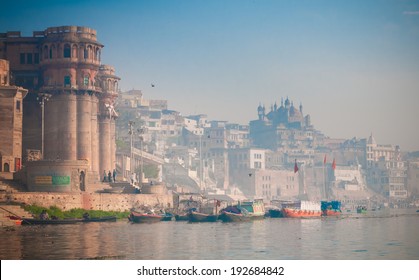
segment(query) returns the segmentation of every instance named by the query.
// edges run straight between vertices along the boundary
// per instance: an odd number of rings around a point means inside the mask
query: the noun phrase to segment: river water
[[[127,260],[258,260],[332,260],[419,260],[419,213],[414,209],[385,209],[364,214],[346,213],[339,218],[333,217],[314,219],[293,219],[287,218],[277,219],[267,218],[263,220],[243,223],[214,223],[162,222],[151,224],[132,224],[127,221],[65,225],[21,226],[0,229],[0,260],[19,260],[23,259],[38,260],[118,259]]]

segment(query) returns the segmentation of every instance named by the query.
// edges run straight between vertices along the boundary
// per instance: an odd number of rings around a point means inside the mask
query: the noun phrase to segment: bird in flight
[[[155,84],[151,84],[151,87],[155,87]]]

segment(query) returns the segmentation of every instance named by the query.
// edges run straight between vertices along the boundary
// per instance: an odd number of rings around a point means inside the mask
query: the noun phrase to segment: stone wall
[[[63,210],[68,210],[78,208],[89,210],[118,211],[127,211],[133,208],[143,205],[153,206],[158,205],[162,207],[172,208],[174,199],[172,194],[165,195],[153,194],[120,194],[98,193],[62,193],[40,192],[33,192],[29,193],[0,193],[0,202],[15,202],[46,207],[55,206]]]

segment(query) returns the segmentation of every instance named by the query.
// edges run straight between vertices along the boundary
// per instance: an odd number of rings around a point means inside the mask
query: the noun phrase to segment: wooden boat
[[[105,217],[90,218],[86,218],[82,219],[83,224],[84,223],[97,222],[116,222],[117,220],[116,216],[103,216]]]
[[[211,214],[207,214],[194,211],[192,211],[188,214],[188,218],[189,222],[216,222],[218,219],[218,215]]]
[[[172,220],[173,216],[171,214],[165,213],[157,213],[159,214],[151,213],[144,213],[133,211],[132,210],[128,219],[132,222],[135,223],[150,223],[164,221],[168,221]]]
[[[321,217],[321,213],[323,213],[319,210],[303,210],[295,209],[285,208],[283,209],[284,217],[293,218],[316,218]]]
[[[220,220],[222,220],[224,222],[244,222],[251,221],[251,217],[247,214],[241,213],[236,213],[228,211],[222,211],[221,215],[220,216]]]
[[[286,206],[282,209],[284,217],[293,218],[316,218],[321,217],[322,212],[320,203],[309,201],[296,201],[291,204],[291,203]]]
[[[220,219],[224,222],[241,222],[255,220],[260,219],[264,219],[265,215],[265,210],[264,205],[262,200],[258,199],[258,200],[251,201],[241,202],[233,206],[229,206],[225,208],[221,211]]]
[[[175,217],[175,221],[188,221],[189,219],[189,214],[178,214],[173,217]]]
[[[322,216],[340,216],[342,212],[341,209],[341,202],[339,201],[321,201],[321,204]]]
[[[79,223],[100,222],[114,222],[118,219],[114,216],[109,216],[105,217],[95,218],[82,219],[78,218],[70,219],[42,219],[22,218],[21,221],[21,225],[43,225],[74,224]]]
[[[282,209],[294,204],[294,202],[287,200],[273,200],[269,203],[271,204],[267,206],[268,210],[267,212],[267,216],[271,218],[283,218],[284,216]]]
[[[282,209],[277,208],[279,209],[269,209],[268,212],[268,216],[272,218],[283,218],[284,216],[282,210]]]

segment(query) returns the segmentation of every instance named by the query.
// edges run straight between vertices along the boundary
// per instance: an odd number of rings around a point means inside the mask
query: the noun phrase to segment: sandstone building
[[[27,157],[27,152],[31,150],[40,150],[44,161],[87,161],[87,173],[96,178],[104,171],[113,170],[115,165],[115,123],[116,113],[113,108],[114,102],[118,94],[118,84],[119,78],[115,75],[113,67],[101,64],[101,53],[103,46],[97,39],[95,30],[85,27],[71,26],[50,27],[43,31],[34,31],[32,37],[22,37],[20,32],[0,33],[0,59],[10,60],[10,84],[23,87],[29,90],[27,97],[23,100],[23,152]],[[44,101],[44,111],[40,105]]]
[[[27,90],[16,86],[10,86],[9,81],[10,77],[9,66],[9,62],[0,58],[0,178],[2,173],[7,173],[14,172],[20,170],[22,162],[22,132],[23,100],[27,94]]]

